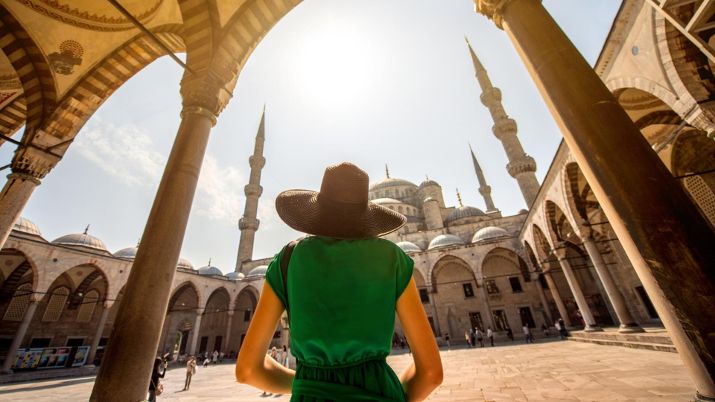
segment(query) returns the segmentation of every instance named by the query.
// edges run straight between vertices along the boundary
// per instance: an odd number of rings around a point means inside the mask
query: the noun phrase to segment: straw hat
[[[343,239],[355,239],[377,237],[395,231],[405,224],[406,218],[401,214],[368,201],[368,193],[369,179],[367,173],[351,163],[345,162],[326,167],[319,193],[308,190],[288,190],[279,194],[276,199],[276,209],[281,219],[293,229],[310,234]]]

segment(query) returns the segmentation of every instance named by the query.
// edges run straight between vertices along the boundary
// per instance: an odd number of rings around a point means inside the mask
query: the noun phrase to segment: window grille
[[[11,301],[4,315],[3,320],[10,321],[22,321],[26,310],[29,304],[32,291],[32,286],[29,282],[25,284],[21,285],[17,288]]]
[[[85,296],[79,308],[77,318],[77,322],[89,322],[93,315],[97,302],[99,299],[99,293],[95,290],[90,290]]]
[[[703,179],[699,176],[689,176],[684,179],[684,185],[697,205],[699,206],[702,212],[711,224],[715,225],[715,195]]]
[[[70,291],[67,287],[59,287],[54,290],[48,302],[42,321],[58,321],[63,311],[67,301]]]

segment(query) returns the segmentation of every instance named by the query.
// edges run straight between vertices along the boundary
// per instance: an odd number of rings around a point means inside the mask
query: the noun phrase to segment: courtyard
[[[470,349],[460,348],[441,351],[445,374],[443,385],[427,400],[456,402],[461,401],[686,401],[693,397],[693,386],[677,354],[563,341],[552,341],[527,345],[516,343],[503,346]],[[204,400],[221,401],[289,401],[289,396],[261,396],[261,392],[251,387],[235,383],[232,363],[204,368],[199,366],[189,391],[182,391],[184,380],[184,368],[175,368],[168,371],[164,380],[165,392],[158,399],[183,402]],[[83,377],[0,386],[0,400],[17,401],[80,401],[88,399],[93,385],[94,377]],[[410,363],[412,357],[407,354],[396,354],[387,359],[398,374]]]

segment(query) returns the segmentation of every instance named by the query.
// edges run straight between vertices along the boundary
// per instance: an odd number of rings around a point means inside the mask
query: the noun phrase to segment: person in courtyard
[[[276,393],[292,393],[292,401],[350,400],[419,401],[426,399],[442,382],[443,372],[439,352],[412,276],[414,261],[395,244],[378,237],[401,228],[407,220],[403,215],[368,201],[369,176],[352,163],[343,163],[326,168],[320,191],[291,190],[281,193],[276,200],[276,209],[281,219],[294,229],[311,235],[297,242],[292,242],[278,253],[267,269],[264,287],[237,361],[236,374],[237,381]],[[296,372],[287,368],[260,353],[269,345],[284,309],[288,312],[291,332],[291,351],[297,360]],[[414,353],[414,361],[398,377],[386,362],[396,313]]]
[[[547,323],[543,323],[541,327],[544,337],[546,337],[550,336],[549,329],[549,327],[545,324]]]
[[[189,356],[189,357],[186,362],[186,372],[185,385],[183,390],[189,390],[190,388],[191,381],[192,377],[196,372],[196,365],[197,367],[196,358],[193,356]]]
[[[476,347],[477,341],[476,334],[475,330],[478,328],[470,328],[470,342],[473,347]]]
[[[219,354],[219,363],[223,363],[224,358],[225,356],[225,352],[221,351]]]
[[[214,350],[213,354],[212,352],[212,362],[214,365],[218,363],[218,359],[219,353],[217,350]]]
[[[444,336],[444,338],[446,342],[448,350],[451,348],[450,340],[450,336],[449,333],[446,333]]]
[[[470,335],[469,331],[465,331],[464,335],[465,339],[466,342],[469,348],[473,347],[472,346]]]
[[[482,331],[477,327],[475,327],[474,330],[475,335],[477,343],[479,343],[480,347],[484,347],[484,343],[483,340],[484,335]],[[476,347],[476,342],[475,345]]]
[[[163,360],[159,357],[157,357],[154,363],[148,390],[149,395],[148,398],[148,402],[156,402],[157,393],[162,393],[163,387],[160,382],[160,378],[164,378],[166,371],[167,366],[167,362]],[[159,389],[161,391],[156,391]]]
[[[561,318],[559,318],[556,323],[558,325],[558,329],[560,337],[562,340],[567,338],[568,334],[564,320]]]
[[[493,348],[494,344],[494,334],[491,328],[492,327],[488,327],[487,332],[487,337],[489,340],[490,344]]]
[[[524,334],[525,339],[525,343],[534,343],[534,339],[530,328],[529,328],[528,324],[525,323],[522,328],[522,330]]]
[[[208,357],[204,357],[203,363],[203,367],[208,367],[208,366],[210,363],[210,359]]]

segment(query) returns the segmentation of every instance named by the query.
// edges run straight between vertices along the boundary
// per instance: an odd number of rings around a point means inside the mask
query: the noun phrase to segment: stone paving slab
[[[441,354],[445,370],[444,384],[428,399],[435,402],[498,401],[540,401],[563,402],[606,401],[638,402],[653,401],[692,401],[694,388],[677,354],[564,341],[526,345],[515,343],[500,347],[442,350]],[[189,402],[206,400],[217,401],[245,401],[254,402],[289,401],[289,396],[261,396],[261,391],[234,382],[232,363],[207,368],[199,367],[190,391],[183,392],[184,370],[180,368],[169,370],[164,381],[166,391],[158,400]],[[0,386],[0,401],[42,401],[63,402],[88,400],[94,377],[84,377],[5,385]],[[398,373],[411,362],[411,355],[402,354],[389,357],[388,362]]]

